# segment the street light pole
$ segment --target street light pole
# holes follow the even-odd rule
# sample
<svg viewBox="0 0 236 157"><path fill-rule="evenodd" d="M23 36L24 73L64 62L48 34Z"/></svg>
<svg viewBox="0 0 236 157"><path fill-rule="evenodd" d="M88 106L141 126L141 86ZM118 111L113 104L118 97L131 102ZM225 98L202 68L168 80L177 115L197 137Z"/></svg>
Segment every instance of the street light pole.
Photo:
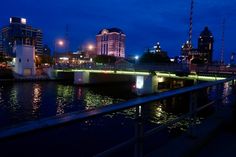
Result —
<svg viewBox="0 0 236 157"><path fill-rule="evenodd" d="M61 47L64 46L64 41L60 39L58 40L54 40L54 65L56 65L56 60L57 56L56 55L56 51L57 45Z"/></svg>

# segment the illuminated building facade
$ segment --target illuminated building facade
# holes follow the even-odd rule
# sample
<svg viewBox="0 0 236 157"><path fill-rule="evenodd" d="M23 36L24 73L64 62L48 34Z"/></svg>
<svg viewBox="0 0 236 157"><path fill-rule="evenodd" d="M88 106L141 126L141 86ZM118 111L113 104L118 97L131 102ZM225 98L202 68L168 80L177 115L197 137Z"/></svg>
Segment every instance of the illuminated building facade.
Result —
<svg viewBox="0 0 236 157"><path fill-rule="evenodd" d="M73 52L68 52L70 53L66 52L68 53L57 53L55 57L56 64L58 65L73 66L77 66L82 64L91 63L92 63L92 62L91 58L86 58L86 57L83 53Z"/></svg>
<svg viewBox="0 0 236 157"><path fill-rule="evenodd" d="M17 45L30 45L35 47L35 53L38 55L42 54L43 52L42 35L43 37L42 31L38 29L36 29L29 25L27 25L27 21L25 18L11 17L10 20L10 24L7 26L3 27L1 31L2 41L2 45L3 53L9 56L15 57L16 55L13 51L13 47Z"/></svg>
<svg viewBox="0 0 236 157"><path fill-rule="evenodd" d="M105 55L119 57L124 58L125 56L125 44L126 36L122 30L117 28L112 28L108 29L104 29L99 32L96 37L97 47L97 55Z"/></svg>

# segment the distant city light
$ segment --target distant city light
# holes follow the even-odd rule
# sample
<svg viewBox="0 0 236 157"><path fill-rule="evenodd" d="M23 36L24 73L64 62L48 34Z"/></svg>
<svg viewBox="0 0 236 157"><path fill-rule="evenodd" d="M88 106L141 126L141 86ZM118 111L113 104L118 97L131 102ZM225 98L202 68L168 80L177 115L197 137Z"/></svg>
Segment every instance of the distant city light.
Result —
<svg viewBox="0 0 236 157"><path fill-rule="evenodd" d="M62 57L58 59L62 60L67 61L70 59L67 57Z"/></svg>
<svg viewBox="0 0 236 157"><path fill-rule="evenodd" d="M21 18L21 22L22 24L26 24L27 20L25 18Z"/></svg>

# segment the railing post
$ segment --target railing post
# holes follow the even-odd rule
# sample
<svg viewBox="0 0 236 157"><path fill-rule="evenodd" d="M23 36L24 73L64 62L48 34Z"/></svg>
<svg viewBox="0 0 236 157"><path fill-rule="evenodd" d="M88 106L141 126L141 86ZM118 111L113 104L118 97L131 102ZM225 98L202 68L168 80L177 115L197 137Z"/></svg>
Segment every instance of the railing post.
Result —
<svg viewBox="0 0 236 157"><path fill-rule="evenodd" d="M135 128L135 138L136 140L135 145L135 149L134 156L137 157L143 157L143 141L144 137L143 126L143 115L142 106L137 106L136 109L136 113L135 117L136 115L135 121L136 119Z"/></svg>
<svg viewBox="0 0 236 157"><path fill-rule="evenodd" d="M195 137L196 136L195 132L194 128L195 129L196 122L196 118L197 112L196 114L197 110L196 111L197 107L197 96L196 94L198 93L194 92L191 92L190 95L189 110L190 115L189 119L190 117L189 121L190 123L189 134L191 137Z"/></svg>
<svg viewBox="0 0 236 157"><path fill-rule="evenodd" d="M232 93L236 92L235 91L235 80L233 78L232 83Z"/></svg>
<svg viewBox="0 0 236 157"><path fill-rule="evenodd" d="M215 106L216 113L219 113L220 104L221 96L220 91L221 93L221 84L217 84L219 85L216 85L216 108Z"/></svg>

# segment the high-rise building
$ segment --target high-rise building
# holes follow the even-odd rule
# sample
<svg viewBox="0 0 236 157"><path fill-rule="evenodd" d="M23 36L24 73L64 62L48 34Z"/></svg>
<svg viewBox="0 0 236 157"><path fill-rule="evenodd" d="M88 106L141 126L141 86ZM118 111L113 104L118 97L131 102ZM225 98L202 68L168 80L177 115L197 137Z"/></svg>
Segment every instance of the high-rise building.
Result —
<svg viewBox="0 0 236 157"><path fill-rule="evenodd" d="M19 45L30 45L35 47L35 50L36 54L42 54L43 52L42 35L43 37L42 31L38 29L36 29L29 25L27 25L27 21L25 18L11 17L10 19L10 23L9 25L2 28L1 33L2 37L2 41L3 53L9 56L10 56L14 57L15 55L13 49L14 46Z"/></svg>
<svg viewBox="0 0 236 157"><path fill-rule="evenodd" d="M126 36L124 32L120 29L116 28L112 28L108 29L104 29L99 32L96 36L97 48L97 55L106 55L118 57L125 57L125 44Z"/></svg>
<svg viewBox="0 0 236 157"><path fill-rule="evenodd" d="M212 62L213 52L213 47L214 39L212 34L209 30L208 27L205 27L203 31L201 33L198 40L198 50L200 55L201 55L205 62L210 63Z"/></svg>

